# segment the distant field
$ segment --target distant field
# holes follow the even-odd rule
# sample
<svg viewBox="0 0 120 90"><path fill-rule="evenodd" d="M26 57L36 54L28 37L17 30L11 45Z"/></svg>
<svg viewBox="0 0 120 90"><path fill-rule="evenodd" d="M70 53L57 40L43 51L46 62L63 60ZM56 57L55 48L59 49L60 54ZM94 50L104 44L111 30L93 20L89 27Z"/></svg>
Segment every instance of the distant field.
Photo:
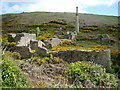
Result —
<svg viewBox="0 0 120 90"><path fill-rule="evenodd" d="M75 25L75 13L70 13L62 12L64 13L60 12L62 13L58 12L32 12L28 13L24 12L25 13L13 14L8 14L2 15L2 23L5 24L39 24L46 23L52 20L62 20L67 22L67 23ZM99 15L89 14L85 14L79 13L80 25L92 25L107 26L114 26L118 25L118 17L116 16L111 16Z"/></svg>

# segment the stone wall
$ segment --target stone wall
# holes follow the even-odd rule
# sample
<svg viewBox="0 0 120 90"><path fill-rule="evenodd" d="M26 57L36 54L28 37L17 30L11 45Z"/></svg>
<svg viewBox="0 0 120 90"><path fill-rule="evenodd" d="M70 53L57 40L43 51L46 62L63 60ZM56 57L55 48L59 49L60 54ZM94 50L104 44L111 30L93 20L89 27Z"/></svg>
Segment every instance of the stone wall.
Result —
<svg viewBox="0 0 120 90"><path fill-rule="evenodd" d="M36 39L36 35L35 34L23 33L17 33L15 37L14 36L15 41L17 44L17 46L28 46L28 45L30 42L30 40L35 40Z"/></svg>
<svg viewBox="0 0 120 90"><path fill-rule="evenodd" d="M45 46L45 45L42 41L38 40L36 40L36 34L22 33L18 33L16 34L10 34L9 36L10 40L13 40L17 43L15 47L11 47L10 51L14 51L13 52L15 51L19 53L20 53L22 59L29 58L35 53L40 54L47 54L47 49L41 46ZM33 51L34 49L34 53Z"/></svg>
<svg viewBox="0 0 120 90"><path fill-rule="evenodd" d="M95 63L103 65L105 67L110 67L110 50L105 50L97 51L93 50L95 51L80 50L67 50L65 51L53 52L49 53L52 54L52 55L60 58L64 60L65 61L69 62L84 61L91 61Z"/></svg>

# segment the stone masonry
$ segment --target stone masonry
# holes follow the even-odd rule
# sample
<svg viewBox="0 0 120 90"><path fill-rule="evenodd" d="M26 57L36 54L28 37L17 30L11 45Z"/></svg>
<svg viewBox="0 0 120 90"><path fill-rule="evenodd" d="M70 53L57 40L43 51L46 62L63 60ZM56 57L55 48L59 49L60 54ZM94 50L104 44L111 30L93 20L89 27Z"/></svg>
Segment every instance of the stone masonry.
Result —
<svg viewBox="0 0 120 90"><path fill-rule="evenodd" d="M21 57L24 58L28 58L32 56L34 54L32 53L43 54L47 54L47 50L48 49L41 47L46 45L41 41L39 40L36 40L36 35L35 34L23 33L17 33L16 35L12 34L9 35L10 38L11 36L12 40L13 38L16 43L17 43L15 47L11 48L11 51L15 51L19 53L20 53ZM33 51L34 49L34 53Z"/></svg>
<svg viewBox="0 0 120 90"><path fill-rule="evenodd" d="M105 67L110 67L110 50L104 50L98 51L94 51L80 50L68 50L64 51L53 52L49 53L52 54L52 55L60 58L64 60L65 61L69 62L84 61L91 61L95 63L103 65Z"/></svg>

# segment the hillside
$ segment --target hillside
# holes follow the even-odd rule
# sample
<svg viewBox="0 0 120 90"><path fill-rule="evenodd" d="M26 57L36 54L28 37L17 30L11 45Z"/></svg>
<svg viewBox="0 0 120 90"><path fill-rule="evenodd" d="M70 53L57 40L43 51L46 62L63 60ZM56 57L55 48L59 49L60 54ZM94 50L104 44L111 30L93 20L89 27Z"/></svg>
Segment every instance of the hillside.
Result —
<svg viewBox="0 0 120 90"><path fill-rule="evenodd" d="M69 23L74 25L75 23L75 13L67 13L63 12L65 13L51 12L34 12L28 13L24 12L26 13L12 14L8 14L2 15L3 24L15 24L13 23L20 24L37 24L46 23L52 20L63 20ZM97 25L110 25L108 26L113 25L117 25L118 23L118 17L116 16L109 16L99 15L89 14L85 14L79 13L80 25L84 25L83 24L87 25L91 24L94 25L92 24Z"/></svg>
<svg viewBox="0 0 120 90"><path fill-rule="evenodd" d="M28 13L24 12L17 14L8 14L2 15L2 36L0 35L2 39L2 52L3 50L2 57L2 64L3 68L2 77L3 79L1 80L3 87L26 88L24 87L43 88L115 88L119 87L120 71L120 60L119 62L120 55L120 51L118 46L120 43L120 36L118 24L118 16L108 16L88 14L79 14L80 21L80 25L79 29L81 30L77 33L75 31L75 13L69 13L37 12L32 12ZM107 63L109 65L106 67Z"/></svg>

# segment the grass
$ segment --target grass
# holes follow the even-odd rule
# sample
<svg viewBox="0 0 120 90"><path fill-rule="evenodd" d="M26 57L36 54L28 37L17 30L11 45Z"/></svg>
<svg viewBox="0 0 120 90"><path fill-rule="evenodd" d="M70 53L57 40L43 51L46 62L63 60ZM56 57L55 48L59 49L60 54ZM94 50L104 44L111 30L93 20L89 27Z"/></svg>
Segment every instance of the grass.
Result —
<svg viewBox="0 0 120 90"><path fill-rule="evenodd" d="M55 20L59 19L67 21L69 23L73 24L74 22L75 17L75 13L71 13L65 12L67 13L59 12L27 12L23 13L13 14L8 14L2 15L3 21L4 24L6 22L6 18L9 19L10 19L14 18L13 22L14 22L18 21L20 25L21 22L21 24L24 23L24 24L33 23L35 24L47 22L51 20ZM86 22L90 22L88 21L91 20L91 22L92 25L94 20L93 19L94 17L96 20L96 24L103 23L113 25L118 21L114 22L111 21L116 20L117 20L117 16L109 16L99 15L85 14L79 13L79 16L80 20L84 20L86 23L87 24L90 24L90 23L88 23ZM104 18L104 22L101 22L100 19L101 19L103 20Z"/></svg>

